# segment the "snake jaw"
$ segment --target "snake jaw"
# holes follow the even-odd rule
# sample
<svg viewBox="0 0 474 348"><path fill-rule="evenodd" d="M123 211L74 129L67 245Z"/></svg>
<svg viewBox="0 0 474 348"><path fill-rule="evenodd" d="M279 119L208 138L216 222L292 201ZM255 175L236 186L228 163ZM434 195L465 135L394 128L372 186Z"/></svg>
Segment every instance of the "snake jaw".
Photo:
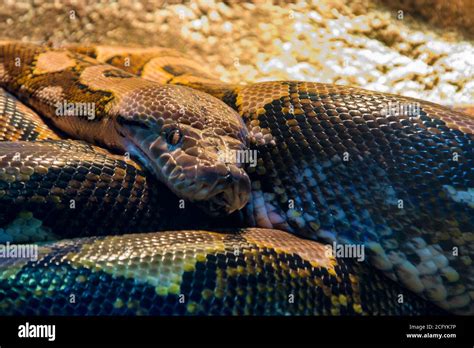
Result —
<svg viewBox="0 0 474 348"><path fill-rule="evenodd" d="M227 174L223 179L226 185L218 185L214 184L212 190L206 190L206 198L200 202L199 206L210 215L215 216L229 214L241 209L248 203L251 191L250 180L245 172L241 168L238 174Z"/></svg>

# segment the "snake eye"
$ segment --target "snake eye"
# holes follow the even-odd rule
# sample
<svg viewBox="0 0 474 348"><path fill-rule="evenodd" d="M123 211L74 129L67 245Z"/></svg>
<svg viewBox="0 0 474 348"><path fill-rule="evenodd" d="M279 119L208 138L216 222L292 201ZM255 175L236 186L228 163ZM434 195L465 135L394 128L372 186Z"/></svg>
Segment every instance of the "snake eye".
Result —
<svg viewBox="0 0 474 348"><path fill-rule="evenodd" d="M166 140L168 144L172 145L176 145L180 142L182 135L179 129L176 129L169 131L166 136Z"/></svg>

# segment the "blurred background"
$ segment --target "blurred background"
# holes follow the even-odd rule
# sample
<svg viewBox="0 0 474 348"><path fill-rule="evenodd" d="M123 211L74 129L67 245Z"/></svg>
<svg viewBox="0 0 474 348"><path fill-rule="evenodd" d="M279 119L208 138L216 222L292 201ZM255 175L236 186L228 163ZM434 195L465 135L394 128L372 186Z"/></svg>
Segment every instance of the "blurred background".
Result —
<svg viewBox="0 0 474 348"><path fill-rule="evenodd" d="M406 0L384 1L375 0L267 1L217 1L209 0L177 1L80 1L1 0L0 13L0 38L52 44L58 46L68 43L93 43L136 46L162 46L175 48L189 54L227 82L246 83L269 80L301 80L359 86L364 88L416 97L448 105L474 104L474 0Z"/></svg>

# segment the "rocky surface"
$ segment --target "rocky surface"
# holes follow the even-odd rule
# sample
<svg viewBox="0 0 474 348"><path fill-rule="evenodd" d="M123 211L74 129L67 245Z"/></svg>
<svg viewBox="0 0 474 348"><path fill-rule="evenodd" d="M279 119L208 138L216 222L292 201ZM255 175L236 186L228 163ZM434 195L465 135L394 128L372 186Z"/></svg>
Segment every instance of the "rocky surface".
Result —
<svg viewBox="0 0 474 348"><path fill-rule="evenodd" d="M445 104L474 104L474 43L464 29L470 19L443 21L439 27L440 20L430 20L430 10L421 11L417 1L400 1L387 7L375 0L342 1L336 0L286 2L282 1L237 1L233 2L203 1L182 2L178 1L146 2L130 1L41 1L19 2L15 0L4 0L0 12L0 36L4 39L16 39L41 43L46 42L57 46L67 43L93 43L172 47L188 52L228 82L252 82L270 80L302 80L353 85L375 90L412 96ZM459 6L470 6L469 1L457 0ZM453 29L453 21L460 24L461 30Z"/></svg>

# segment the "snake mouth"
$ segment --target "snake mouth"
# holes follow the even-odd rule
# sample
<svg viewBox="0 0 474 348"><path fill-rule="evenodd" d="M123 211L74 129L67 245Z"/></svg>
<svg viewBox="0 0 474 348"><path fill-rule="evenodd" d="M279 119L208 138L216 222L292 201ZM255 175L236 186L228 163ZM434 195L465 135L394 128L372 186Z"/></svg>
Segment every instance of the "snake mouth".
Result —
<svg viewBox="0 0 474 348"><path fill-rule="evenodd" d="M231 185L226 185L224 189L219 187L223 185L214 185L216 188L210 190L206 187L205 191L209 192L206 198L198 202L198 206L211 216L217 216L230 214L243 208L248 202L250 194L250 182L247 177L242 176L238 179ZM224 180L229 181L228 175Z"/></svg>

